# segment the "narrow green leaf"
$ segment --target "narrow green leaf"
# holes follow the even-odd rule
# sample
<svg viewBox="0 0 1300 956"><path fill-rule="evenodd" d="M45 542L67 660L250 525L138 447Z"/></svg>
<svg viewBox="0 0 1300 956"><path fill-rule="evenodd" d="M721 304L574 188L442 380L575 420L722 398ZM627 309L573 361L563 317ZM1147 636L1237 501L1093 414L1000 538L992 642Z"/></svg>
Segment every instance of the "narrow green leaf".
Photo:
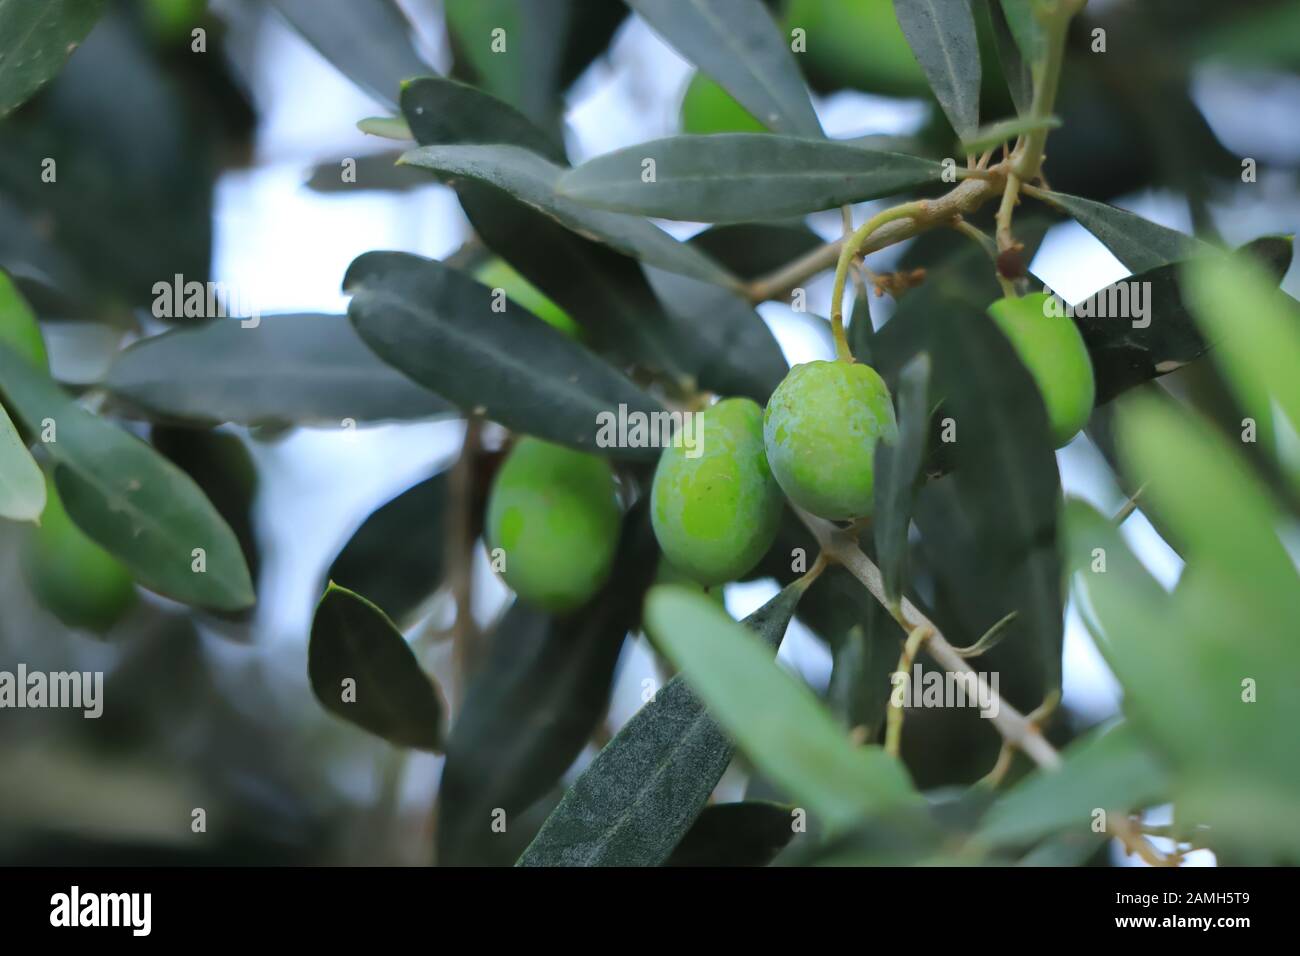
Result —
<svg viewBox="0 0 1300 956"><path fill-rule="evenodd" d="M595 209L557 193L556 187L564 171L541 156L520 147L509 145L438 145L421 147L405 153L399 162L428 169L452 181L463 178L498 188L584 237L602 242L625 254L649 264L718 284L735 286L736 280L705 256L684 243L679 242L645 219Z"/></svg>
<svg viewBox="0 0 1300 956"><path fill-rule="evenodd" d="M794 837L795 809L789 806L765 801L746 801L733 803L716 804L705 808L664 865L671 866L740 867L766 866Z"/></svg>
<svg viewBox="0 0 1300 956"><path fill-rule="evenodd" d="M1059 128L1062 124L1058 116L1049 116L1044 118L1019 117L993 123L975 130L967 137L962 138L961 146L964 153L978 153L1006 142L1013 142L1022 134L1038 129L1050 129Z"/></svg>
<svg viewBox="0 0 1300 956"><path fill-rule="evenodd" d="M1073 217L1109 249L1123 265L1135 273L1145 272L1168 264L1215 251L1213 247L1193 237L1159 225L1130 212L1096 201L1046 190L1044 198Z"/></svg>
<svg viewBox="0 0 1300 956"><path fill-rule="evenodd" d="M1300 309L1294 300L1276 289L1274 279L1248 261L1208 260L1185 267L1182 279L1195 320L1214 344L1213 360L1224 369L1243 408L1259 422L1269 421L1272 401L1287 415L1293 428L1300 430Z"/></svg>
<svg viewBox="0 0 1300 956"><path fill-rule="evenodd" d="M514 819L555 784L586 744L607 708L614 671L627 632L636 625L644 596L657 567L657 549L645 508L636 508L624 520L622 540L609 583L586 606L564 617L554 617L517 601L493 634L487 657L473 678L447 745L447 757L441 780L437 829L439 865L473 865L485 858L485 847L500 836L492 831L495 811L504 810L508 821Z"/></svg>
<svg viewBox="0 0 1300 956"><path fill-rule="evenodd" d="M1031 107L1033 94L1032 75L1029 64L1022 55L1010 28L1002 3L998 0L981 0L987 9L999 58L1012 100L1018 114L1026 114Z"/></svg>
<svg viewBox="0 0 1300 956"><path fill-rule="evenodd" d="M646 601L645 623L657 646L675 663L757 768L832 829L846 827L870 814L912 802L916 796L902 766L876 746L854 747L807 687L781 671L750 633L705 597L682 587L654 587Z"/></svg>
<svg viewBox="0 0 1300 956"><path fill-rule="evenodd" d="M974 19L969 0L894 0L894 8L899 24L941 107L956 132L964 139L975 133L979 126L979 106L981 79L981 61Z"/></svg>
<svg viewBox="0 0 1300 956"><path fill-rule="evenodd" d="M1038 0L1000 0L1011 34L1024 60L1035 75L1044 62L1047 54L1047 37L1042 25L1035 13L1034 8Z"/></svg>
<svg viewBox="0 0 1300 956"><path fill-rule="evenodd" d="M44 476L17 432L4 407L0 404L0 517L18 521L38 521L46 503L46 492Z"/></svg>
<svg viewBox="0 0 1300 956"><path fill-rule="evenodd" d="M659 865L667 859L696 818L733 756L735 747L681 675L673 677L613 738L572 786L517 864L523 866ZM742 622L758 634L769 648L778 648L805 587L800 582L788 586Z"/></svg>
<svg viewBox="0 0 1300 956"><path fill-rule="evenodd" d="M68 57L91 31L104 9L103 0L0 0L0 119L31 96L60 70Z"/></svg>
<svg viewBox="0 0 1300 956"><path fill-rule="evenodd" d="M0 345L7 345L28 361L32 366L44 369L48 368L48 358L42 334L35 314L12 278L0 269Z"/></svg>
<svg viewBox="0 0 1300 956"><path fill-rule="evenodd" d="M563 148L557 140L508 103L470 85L442 77L420 77L403 83L401 91L401 109L414 138L422 145L489 144L509 144L533 151L557 164L567 164Z"/></svg>
<svg viewBox="0 0 1300 956"><path fill-rule="evenodd" d="M71 518L91 538L124 563L142 585L181 601L220 610L239 610L254 602L252 583L236 537L192 480L149 446L78 406L49 377L7 346L0 344L0 383L7 404L31 433L51 435L45 447L56 463L55 483Z"/></svg>
<svg viewBox="0 0 1300 956"><path fill-rule="evenodd" d="M729 223L795 216L893 194L940 180L941 165L915 156L864 149L844 143L772 134L728 133L705 136L672 137L631 146L590 160L558 179L559 194L596 208L677 220Z"/></svg>
<svg viewBox="0 0 1300 956"><path fill-rule="evenodd" d="M628 4L686 58L710 76L766 126L776 132L811 137L824 135L787 41L760 0L627 0Z"/></svg>
<svg viewBox="0 0 1300 956"><path fill-rule="evenodd" d="M313 692L324 708L337 716L399 746L434 751L441 750L445 707L439 689L431 676L424 672L404 637L380 609L360 595L330 582L316 609L308 649L308 672Z"/></svg>
<svg viewBox="0 0 1300 956"><path fill-rule="evenodd" d="M400 84L407 78L428 73L430 69L414 46L411 26L401 8L394 0L272 0L273 4L298 32L346 77L381 103L395 108Z"/></svg>
<svg viewBox="0 0 1300 956"><path fill-rule="evenodd" d="M1146 484L1142 506L1154 508L1172 526L1184 545L1188 568L1213 571L1215 577L1262 611L1275 606L1281 616L1300 621L1300 575L1279 536L1283 518L1266 487L1245 465L1226 440L1209 426L1165 402L1135 401L1123 409L1120 424L1120 453L1137 477Z"/></svg>
<svg viewBox="0 0 1300 956"><path fill-rule="evenodd" d="M846 729L861 735L865 742L877 742L886 714L886 710L892 688L890 677L896 668L902 646L902 635L887 609L873 600L861 614L862 623L851 628L833 648L833 664L827 695L828 705Z"/></svg>
<svg viewBox="0 0 1300 956"><path fill-rule="evenodd" d="M910 527L915 489L922 476L921 467L929 436L930 408L929 394L930 360L928 354L922 353L910 361L900 374L897 401L899 431L895 443L879 442L875 450L874 531L878 562L887 596L897 604L907 583L908 532Z"/></svg>
<svg viewBox="0 0 1300 956"><path fill-rule="evenodd" d="M413 379L467 410L478 408L489 418L515 430L583 450L652 461L658 448L600 448L601 412L617 414L620 405L648 415L662 410L657 401L573 340L520 307L494 312L491 290L441 263L406 254L375 252L357 258L344 278L344 289L353 295L348 314L363 339L379 356Z"/></svg>
<svg viewBox="0 0 1300 956"><path fill-rule="evenodd" d="M402 622L438 587L442 573L445 546L444 533L447 476L443 473L426 479L399 494L371 513L352 535L330 565L328 579L365 595L396 621Z"/></svg>
<svg viewBox="0 0 1300 956"><path fill-rule="evenodd" d="M1165 769L1145 748L1129 723L1122 723L1090 733L1087 737L1072 744L1063 754L1063 766L1057 771L1037 771L1001 796L984 818L974 839L992 845L1026 843L1063 832L1091 834L1095 810L1102 809L1108 814L1140 810L1168 799L1173 786Z"/></svg>
<svg viewBox="0 0 1300 956"><path fill-rule="evenodd" d="M347 420L357 423L428 418L453 411L446 400L411 381L377 357L360 338L346 316L284 314L263 317L257 326L245 328L238 319L215 320L196 328L179 329L139 341L117 355L103 385L130 408L152 419L207 424L227 422L249 425L307 424L341 426Z"/></svg>
<svg viewBox="0 0 1300 956"><path fill-rule="evenodd" d="M800 222L783 223L752 222L716 226L706 229L691 238L690 244L705 252L727 269L746 281L753 280L778 269L823 245L825 241L806 225Z"/></svg>

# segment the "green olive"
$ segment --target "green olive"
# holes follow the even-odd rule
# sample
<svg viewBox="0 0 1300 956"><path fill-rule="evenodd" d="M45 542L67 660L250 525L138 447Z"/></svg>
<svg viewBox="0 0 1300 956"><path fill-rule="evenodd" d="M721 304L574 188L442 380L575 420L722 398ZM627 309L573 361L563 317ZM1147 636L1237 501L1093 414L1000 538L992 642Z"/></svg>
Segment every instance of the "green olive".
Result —
<svg viewBox="0 0 1300 956"><path fill-rule="evenodd" d="M489 547L504 554L503 578L522 599L551 611L564 612L582 604L595 594L609 576L619 536L621 518L612 468L604 459L532 438L522 438L510 452L495 477L487 505L486 532Z"/></svg>
<svg viewBox="0 0 1300 956"><path fill-rule="evenodd" d="M915 97L930 96L930 88L897 21L892 0L791 0L785 18L786 32L800 27L805 31L807 48L800 58L806 58L811 71L846 86L886 95Z"/></svg>
<svg viewBox="0 0 1300 956"><path fill-rule="evenodd" d="M816 361L795 366L770 397L764 420L764 437L767 459L777 482L791 501L813 514L830 520L845 520L870 515L873 501L875 444L882 438L892 441L897 435L897 425L888 389L878 374L868 366L859 363Z"/></svg>
<svg viewBox="0 0 1300 956"><path fill-rule="evenodd" d="M1046 306L1049 297L1042 292L1019 298L1003 298L993 303L988 311L1010 342L1037 385L1047 411L1053 442L1058 448L1068 443L1087 423L1095 400L1095 385L1092 365L1080 332L1070 317L1051 313Z"/></svg>
<svg viewBox="0 0 1300 956"><path fill-rule="evenodd" d="M750 399L734 398L719 403L702 412L694 449L684 442L665 449L657 467L651 493L651 515L656 537L665 556L680 573L708 587L744 576L763 557L775 538L781 515L782 497L764 456L761 408Z"/></svg>

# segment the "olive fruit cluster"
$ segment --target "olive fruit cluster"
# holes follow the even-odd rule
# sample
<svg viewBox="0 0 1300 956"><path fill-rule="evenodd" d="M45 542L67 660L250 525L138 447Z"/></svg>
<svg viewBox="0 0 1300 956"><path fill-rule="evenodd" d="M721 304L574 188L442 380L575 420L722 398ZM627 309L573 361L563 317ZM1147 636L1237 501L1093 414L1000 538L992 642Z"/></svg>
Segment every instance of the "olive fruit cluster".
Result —
<svg viewBox="0 0 1300 956"><path fill-rule="evenodd" d="M868 365L842 361L815 361L795 366L772 394L765 410L748 398L727 398L701 412L694 442L680 442L662 452L651 488L650 518L666 564L660 575L709 587L738 579L754 568L775 540L785 500L814 515L839 522L872 514L875 450L879 441L894 442L898 428L889 390L880 376ZM553 610L568 610L588 600L609 575L620 527L614 478L607 461L527 437L517 444L502 467L488 501L488 545L506 552L505 580L521 597ZM1053 439L1058 447L1069 441L1088 420L1095 394L1092 367L1080 334L1070 318L1048 311L1044 294L996 301L988 311L1030 373L1042 395Z"/></svg>

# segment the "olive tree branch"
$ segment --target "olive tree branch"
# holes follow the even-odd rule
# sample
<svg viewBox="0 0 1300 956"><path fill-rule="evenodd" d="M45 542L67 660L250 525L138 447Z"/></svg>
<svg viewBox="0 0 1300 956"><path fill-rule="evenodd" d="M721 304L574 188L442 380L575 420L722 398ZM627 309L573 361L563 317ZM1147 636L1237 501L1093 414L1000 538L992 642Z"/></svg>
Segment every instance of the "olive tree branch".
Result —
<svg viewBox="0 0 1300 956"><path fill-rule="evenodd" d="M989 686L983 677L971 669L964 659L932 622L904 596L895 609L887 599L879 569L860 549L852 538L830 523L799 510L800 517L816 538L823 552L835 559L856 577L909 634L922 627L929 630L922 647L944 668L974 680L985 699L996 704L996 713L990 719L1007 742L1025 753L1045 770L1058 770L1062 762L1059 753L1045 738L1035 723L1022 714Z"/></svg>
<svg viewBox="0 0 1300 956"><path fill-rule="evenodd" d="M1006 167L1000 165L987 170L988 178L971 176L964 178L949 192L935 199L922 201L912 215L880 223L857 242L852 258L864 256L896 244L937 226L949 224L957 216L972 213L993 197L1001 193ZM769 274L747 283L744 290L750 302L755 304L784 297L801 283L836 264L843 254L845 240L836 240L816 248Z"/></svg>

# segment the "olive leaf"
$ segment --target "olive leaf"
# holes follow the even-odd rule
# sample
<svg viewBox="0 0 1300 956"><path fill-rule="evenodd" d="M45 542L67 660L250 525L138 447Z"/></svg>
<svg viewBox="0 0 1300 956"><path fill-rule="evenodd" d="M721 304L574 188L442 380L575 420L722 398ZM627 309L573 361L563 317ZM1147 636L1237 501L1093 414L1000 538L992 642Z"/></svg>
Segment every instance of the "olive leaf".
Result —
<svg viewBox="0 0 1300 956"><path fill-rule="evenodd" d="M1000 0L979 0L987 10L1000 63L1014 105L1018 114L1025 114L1031 109L1033 93L1032 75L1028 61L1022 56L1007 20L1007 16Z"/></svg>
<svg viewBox="0 0 1300 956"><path fill-rule="evenodd" d="M517 305L500 312L493 309L493 291L439 262L401 253L376 252L363 255L350 266L343 285L353 295L348 315L363 339L380 357L414 380L467 410L479 408L489 418L511 428L575 448L631 458L654 459L657 448L599 448L602 413L617 414L619 407L648 415L661 410L657 402L622 374L537 317Z"/></svg>
<svg viewBox="0 0 1300 956"><path fill-rule="evenodd" d="M939 103L954 129L964 139L972 136L979 127L981 64L975 22L969 0L892 0L899 24Z"/></svg>
<svg viewBox="0 0 1300 956"><path fill-rule="evenodd" d="M518 862L520 866L575 865L659 865L667 859L691 826L734 755L734 746L681 675L673 677L613 738L572 786ZM806 585L801 581L788 586L742 622L774 650L779 645Z"/></svg>
<svg viewBox="0 0 1300 956"><path fill-rule="evenodd" d="M913 499L916 487L922 476L922 463L928 439L931 406L929 397L930 361L928 354L922 353L909 361L900 374L897 402L899 427L896 442L880 441L875 448L874 529L877 557L887 597L896 604L906 583L906 564Z"/></svg>
<svg viewBox="0 0 1300 956"><path fill-rule="evenodd" d="M733 223L795 216L898 193L917 186L939 182L941 165L926 159L818 139L759 133L725 133L701 136L680 136L650 141L596 157L560 177L557 187L560 195L595 208L676 220Z"/></svg>
<svg viewBox="0 0 1300 956"><path fill-rule="evenodd" d="M487 657L471 681L448 743L440 793L436 839L439 865L465 865L479 860L483 845L493 839L493 814L504 811L507 824L550 789L578 755L606 711L615 667L628 630L635 626L644 596L656 570L657 551L646 508L638 506L625 518L621 541L609 582L585 607L559 618L517 600L492 636Z"/></svg>
<svg viewBox="0 0 1300 956"><path fill-rule="evenodd" d="M43 474L20 437L4 407L0 404L0 517L20 521L36 521L44 509L46 501L46 489Z"/></svg>
<svg viewBox="0 0 1300 956"><path fill-rule="evenodd" d="M743 867L768 865L793 837L798 810L786 805L765 801L750 800L742 802L717 804L705 808L664 865L671 866Z"/></svg>
<svg viewBox="0 0 1300 956"><path fill-rule="evenodd" d="M631 7L685 57L722 86L735 99L762 124L777 132L812 137L824 135L789 45L760 0L626 0Z"/></svg>
<svg viewBox="0 0 1300 956"><path fill-rule="evenodd" d="M1081 197L1044 190L1041 197L1047 202L1071 215L1109 249L1121 263L1135 273L1150 271L1167 264L1214 252L1215 248L1193 237L1157 224L1137 215L1110 205Z"/></svg>
<svg viewBox="0 0 1300 956"><path fill-rule="evenodd" d="M0 0L0 119L31 96L57 73L67 58L86 37L99 19L104 9L103 0L42 0L38 4L27 0Z"/></svg>
<svg viewBox="0 0 1300 956"><path fill-rule="evenodd" d="M236 536L191 479L146 444L80 407L49 376L7 345L0 343L0 381L5 401L31 433L48 435L44 446L55 462L54 482L71 518L89 537L123 562L142 585L177 600L218 610L239 610L255 602L252 582Z"/></svg>
<svg viewBox="0 0 1300 956"><path fill-rule="evenodd" d="M1123 722L1094 731L1073 743L1063 754L1063 765L1055 771L1038 770L1002 795L986 813L973 839L985 845L1024 844L1061 832L1091 834L1097 808L1109 814L1141 810L1167 799L1172 785L1165 767L1146 748L1130 725Z"/></svg>
<svg viewBox="0 0 1300 956"><path fill-rule="evenodd" d="M875 746L854 747L807 687L781 671L748 630L732 620L703 595L681 587L659 586L651 590L646 602L645 625L658 646L676 665L758 769L831 830L846 827L874 813L913 802L917 798L902 766Z"/></svg>
<svg viewBox="0 0 1300 956"><path fill-rule="evenodd" d="M425 145L405 153L399 162L433 171L448 180L468 179L501 189L522 202L585 237L599 241L642 262L709 282L734 286L737 281L706 256L676 240L654 224L642 218L592 208L556 191L564 170L536 153L514 145L464 145Z"/></svg>
<svg viewBox="0 0 1300 956"><path fill-rule="evenodd" d="M104 382L105 388L129 408L154 420L209 424L228 422L250 425L303 424L342 426L347 420L355 423L428 418L454 411L446 400L418 385L378 358L363 342L345 315L283 314L262 317L255 326L245 327L240 320L222 319L144 339L117 354Z"/></svg>
<svg viewBox="0 0 1300 956"><path fill-rule="evenodd" d="M329 566L328 579L363 594L395 621L403 622L437 587L442 577L447 475L440 472L412 486L374 510L353 533Z"/></svg>
<svg viewBox="0 0 1300 956"><path fill-rule="evenodd" d="M428 73L430 69L413 45L411 25L395 0L272 0L273 4L295 29L333 65L359 87L381 103L395 108L400 83L408 78Z"/></svg>
<svg viewBox="0 0 1300 956"><path fill-rule="evenodd" d="M314 613L308 650L308 672L313 692L324 709L396 745L434 751L441 750L445 707L434 679L423 671L404 637L380 609L360 595L330 582Z"/></svg>

